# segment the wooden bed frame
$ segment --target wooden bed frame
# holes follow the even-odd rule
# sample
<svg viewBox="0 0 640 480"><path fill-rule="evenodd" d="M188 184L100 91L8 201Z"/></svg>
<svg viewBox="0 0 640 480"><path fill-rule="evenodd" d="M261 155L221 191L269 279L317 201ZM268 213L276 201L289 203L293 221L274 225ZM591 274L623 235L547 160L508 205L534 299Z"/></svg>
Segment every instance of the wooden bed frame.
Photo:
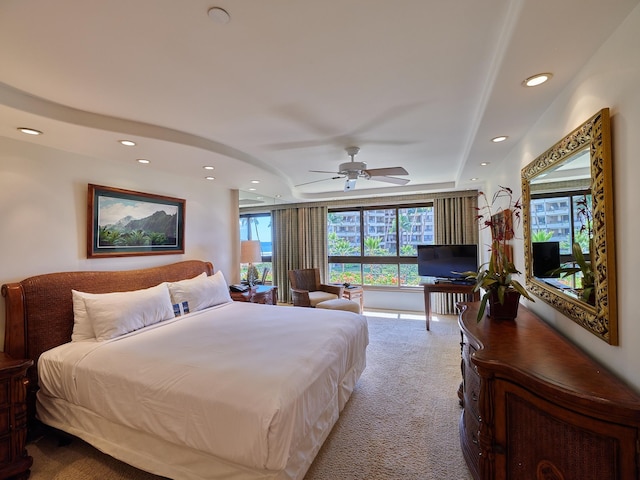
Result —
<svg viewBox="0 0 640 480"><path fill-rule="evenodd" d="M205 271L209 276L213 274L213 263L196 260L188 260L163 266L125 271L92 271L51 273L31 277L16 283L2 285L1 294L5 297L6 323L4 351L15 359L31 359L34 363L27 373L29 384L27 399L29 425L35 417L35 394L39 388L38 383L37 364L39 356L47 350L70 341L74 322L72 295L72 289L90 293L102 293L137 290L152 287L165 281L172 282L194 277Z"/></svg>

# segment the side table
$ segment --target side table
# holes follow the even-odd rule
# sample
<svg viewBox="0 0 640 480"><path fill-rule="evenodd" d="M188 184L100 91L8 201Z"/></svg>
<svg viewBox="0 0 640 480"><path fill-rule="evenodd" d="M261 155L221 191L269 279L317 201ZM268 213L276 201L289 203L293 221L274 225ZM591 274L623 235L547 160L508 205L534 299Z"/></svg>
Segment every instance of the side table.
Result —
<svg viewBox="0 0 640 480"><path fill-rule="evenodd" d="M359 286L355 287L345 287L343 290L343 298L350 300L358 300L360 305L360 313L362 314L363 309L364 293L363 287Z"/></svg>
<svg viewBox="0 0 640 480"><path fill-rule="evenodd" d="M2 412L0 419L0 478L28 479L33 460L28 454L25 447L27 434L27 411L26 400L28 381L26 374L27 369L33 365L33 361L26 359L14 359L0 351L0 412Z"/></svg>
<svg viewBox="0 0 640 480"><path fill-rule="evenodd" d="M272 286L259 285L252 287L245 292L238 292L230 291L231 298L236 301L255 303L271 305L277 305L277 286Z"/></svg>

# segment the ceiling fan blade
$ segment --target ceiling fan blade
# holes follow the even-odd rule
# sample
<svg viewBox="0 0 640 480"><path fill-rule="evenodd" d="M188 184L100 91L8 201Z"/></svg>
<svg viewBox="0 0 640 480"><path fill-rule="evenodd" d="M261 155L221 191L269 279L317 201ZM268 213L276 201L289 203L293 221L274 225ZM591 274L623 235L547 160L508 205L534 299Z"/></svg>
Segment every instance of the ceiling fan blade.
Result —
<svg viewBox="0 0 640 480"><path fill-rule="evenodd" d="M372 176L368 179L384 182L391 183L399 185L403 185L407 184L411 180L401 178L386 176Z"/></svg>
<svg viewBox="0 0 640 480"><path fill-rule="evenodd" d="M365 173L372 177L377 176L400 175L408 175L408 172L402 167L390 167L386 168L369 169L365 170Z"/></svg>
<svg viewBox="0 0 640 480"><path fill-rule="evenodd" d="M333 180L343 178L340 176L333 176L335 177L326 178L318 180L307 182L295 185L294 187L298 187L311 184L325 181L329 180ZM327 173L331 173L333 172L329 172Z"/></svg>
<svg viewBox="0 0 640 480"><path fill-rule="evenodd" d="M313 170L309 170L309 172L318 173L336 174L340 173L339 172L331 171L323 171Z"/></svg>

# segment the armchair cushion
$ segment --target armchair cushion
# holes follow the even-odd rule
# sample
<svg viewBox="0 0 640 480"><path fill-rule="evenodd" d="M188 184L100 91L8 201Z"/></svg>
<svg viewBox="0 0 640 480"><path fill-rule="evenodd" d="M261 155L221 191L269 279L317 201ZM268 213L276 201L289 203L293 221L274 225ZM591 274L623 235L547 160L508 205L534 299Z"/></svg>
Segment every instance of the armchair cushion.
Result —
<svg viewBox="0 0 640 480"><path fill-rule="evenodd" d="M339 299L336 294L330 293L320 290L318 291L313 291L308 293L309 297L310 304L313 308L319 303L329 300Z"/></svg>

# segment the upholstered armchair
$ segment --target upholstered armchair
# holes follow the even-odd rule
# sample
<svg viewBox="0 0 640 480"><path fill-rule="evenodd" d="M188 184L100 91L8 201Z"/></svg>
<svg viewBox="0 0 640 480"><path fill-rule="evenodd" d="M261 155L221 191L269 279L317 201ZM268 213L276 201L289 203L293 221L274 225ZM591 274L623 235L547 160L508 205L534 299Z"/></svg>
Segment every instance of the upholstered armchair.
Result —
<svg viewBox="0 0 640 480"><path fill-rule="evenodd" d="M305 269L290 270L288 273L290 283L293 302L293 306L314 307L319 303L328 300L342 298L343 286L339 285L331 285L321 284L320 278L319 269L315 268Z"/></svg>

